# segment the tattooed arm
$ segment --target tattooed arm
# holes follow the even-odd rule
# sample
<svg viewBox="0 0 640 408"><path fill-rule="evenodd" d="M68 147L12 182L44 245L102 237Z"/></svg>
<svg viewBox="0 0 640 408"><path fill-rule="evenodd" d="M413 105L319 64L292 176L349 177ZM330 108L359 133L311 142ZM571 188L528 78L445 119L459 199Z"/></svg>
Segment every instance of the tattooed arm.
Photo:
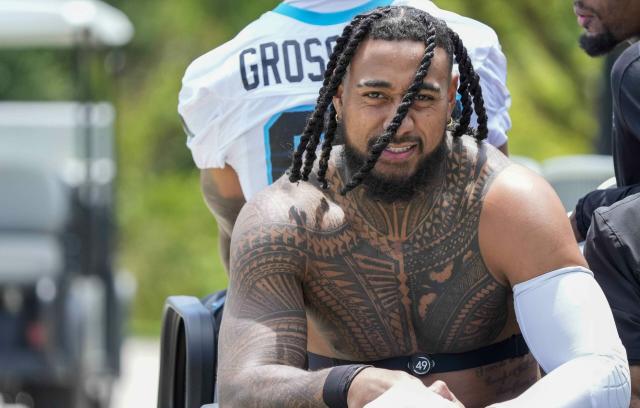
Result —
<svg viewBox="0 0 640 408"><path fill-rule="evenodd" d="M296 227L283 223L271 222L264 213L264 205L269 206L266 200L258 204L246 204L238 218L232 240L233 252L229 280L229 285L219 343L220 363L218 374L221 406L236 407L305 407L322 406L322 388L327 372L307 373L304 369L306 356L307 332L302 287L305 262L304 248L293 247L285 238L288 234L297 234Z"/></svg>
<svg viewBox="0 0 640 408"><path fill-rule="evenodd" d="M228 165L221 169L217 168L205 169L201 171L201 175L200 179L203 196L208 207L216 219L218 227L218 234L220 253L225 269L228 273L229 269L230 239L234 224L240 210L245 203L245 199L236 172Z"/></svg>

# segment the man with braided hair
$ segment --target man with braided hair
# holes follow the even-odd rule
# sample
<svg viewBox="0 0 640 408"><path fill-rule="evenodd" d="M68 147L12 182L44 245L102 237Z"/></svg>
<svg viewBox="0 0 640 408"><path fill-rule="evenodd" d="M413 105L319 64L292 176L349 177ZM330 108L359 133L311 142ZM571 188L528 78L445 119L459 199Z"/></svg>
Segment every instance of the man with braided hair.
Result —
<svg viewBox="0 0 640 408"><path fill-rule="evenodd" d="M418 9L388 6L354 18L336 42L314 110L306 124L288 176L279 179L243 207L233 232L229 291L220 335L218 380L221 406L310 407L516 407L626 407L629 403L629 368L606 301L576 246L561 203L545 180L510 161L485 141L488 121L479 81L460 38L441 21ZM449 124L458 91L464 108L460 121ZM478 116L478 129L468 129L472 108ZM460 78L452 74L453 58L460 64ZM345 147L332 145L333 137L343 137ZM540 381L537 361L548 374Z"/></svg>
<svg viewBox="0 0 640 408"><path fill-rule="evenodd" d="M188 68L183 80L178 109L189 135L187 142L197 167L201 169L201 184L203 195L218 224L221 257L228 270L229 240L235 220L242 205L259 191L279 178L290 164L290 156L298 142L307 117L312 110L325 71L328 58L338 36L346 24L355 15L382 5L408 5L422 9L444 20L459 33L465 42L483 87L487 111L491 114L488 137L489 142L507 152L507 132L511 125L509 114L510 96L506 86L506 61L495 33L491 28L479 22L439 8L429 0L284 0L281 4L244 28L235 38L198 58Z"/></svg>

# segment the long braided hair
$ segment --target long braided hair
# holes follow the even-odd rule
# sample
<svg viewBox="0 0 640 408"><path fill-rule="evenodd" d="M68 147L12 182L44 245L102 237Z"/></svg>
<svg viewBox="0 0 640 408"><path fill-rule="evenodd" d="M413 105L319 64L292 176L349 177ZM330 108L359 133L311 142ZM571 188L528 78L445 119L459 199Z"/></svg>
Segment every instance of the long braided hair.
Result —
<svg viewBox="0 0 640 408"><path fill-rule="evenodd" d="M366 161L341 190L343 195L359 185L373 168L381 154L393 138L409 110L429 69L436 47L442 47L449 57L449 62L452 66L454 56L459 67L460 77L458 92L461 97L462 113L452 133L455 138L467 133L472 134L479 142L487 137L487 118L478 77L474 70L466 50L458 35L446 26L444 22L420 10L409 7L393 7L376 8L368 13L357 15L344 29L338 40L328 63L322 86L320 90L315 109L309 118L300 139L300 143L293 155L289 176L290 182L307 181L317 157L316 150L324 130L324 136L317 174L317 178L324 189L328 187L326 176L329 159L337 128L336 112L332 101L352 59L362 41L367 38L391 41L411 40L424 42L426 47L422 60L411 85L402 99L394 117L383 133L372 146ZM478 118L478 127L475 131L469 128L470 119L474 109Z"/></svg>

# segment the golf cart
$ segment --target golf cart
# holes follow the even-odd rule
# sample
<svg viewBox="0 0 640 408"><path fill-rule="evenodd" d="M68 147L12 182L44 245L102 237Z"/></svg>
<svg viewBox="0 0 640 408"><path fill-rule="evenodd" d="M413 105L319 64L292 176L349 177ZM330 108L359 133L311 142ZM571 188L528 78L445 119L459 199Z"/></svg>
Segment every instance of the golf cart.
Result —
<svg viewBox="0 0 640 408"><path fill-rule="evenodd" d="M0 407L5 402L27 407L108 407L112 382L118 377L125 304L131 293L132 285L114 270L114 203L113 190L116 171L114 141L115 110L110 103L93 101L93 77L96 71L90 63L129 42L133 33L133 26L123 13L97 0L1 0L0 5L0 54L53 50L72 57L70 73L76 97L71 101L0 101Z"/></svg>

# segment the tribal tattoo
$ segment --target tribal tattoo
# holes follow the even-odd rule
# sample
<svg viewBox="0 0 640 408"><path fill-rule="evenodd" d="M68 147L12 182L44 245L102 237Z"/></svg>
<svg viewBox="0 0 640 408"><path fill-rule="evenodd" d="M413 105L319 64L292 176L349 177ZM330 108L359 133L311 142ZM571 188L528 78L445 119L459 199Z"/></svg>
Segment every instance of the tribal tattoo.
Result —
<svg viewBox="0 0 640 408"><path fill-rule="evenodd" d="M509 162L497 154L488 161L486 147L465 136L459 139L447 138L448 153L442 165L443 175L408 203L383 203L368 199L362 185L344 197L338 193L344 182L340 154L334 153L327 177L332 188L323 190L309 183L292 184L281 180L243 209L234 231L230 289L221 339L221 376L250 375L255 379L248 388L259 387L267 394L278 383L277 406L322 406L321 390L327 371L304 373L307 344L307 319L313 322L316 332L309 334L321 337L336 358L365 361L422 352L433 353L456 353L475 349L496 342L509 320L510 288L500 283L489 271L480 255L478 231L483 199L493 179ZM235 395L248 390L225 390ZM275 367L288 366L284 372Z"/></svg>

